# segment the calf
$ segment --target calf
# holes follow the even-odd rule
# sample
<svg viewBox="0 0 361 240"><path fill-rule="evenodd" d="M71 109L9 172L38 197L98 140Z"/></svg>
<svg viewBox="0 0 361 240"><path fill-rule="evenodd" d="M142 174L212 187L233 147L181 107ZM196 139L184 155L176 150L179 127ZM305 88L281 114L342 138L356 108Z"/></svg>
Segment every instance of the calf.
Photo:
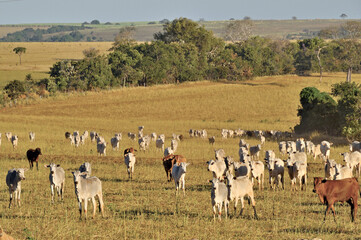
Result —
<svg viewBox="0 0 361 240"><path fill-rule="evenodd" d="M44 165L45 167L50 168L49 178L51 191L51 198L52 204L54 201L54 187L58 195L59 198L60 196L62 201L63 200L63 196L65 183L65 173L64 169L58 164L52 163L48 165Z"/></svg>
<svg viewBox="0 0 361 240"><path fill-rule="evenodd" d="M174 165L175 164L179 164L182 162L186 162L186 158L181 155L174 155L172 154L167 156L162 159L163 161L163 165L167 176L167 180L168 182L172 180L172 174L171 172ZM168 178L169 175L169 180Z"/></svg>
<svg viewBox="0 0 361 240"><path fill-rule="evenodd" d="M174 179L176 190L176 195L178 195L178 191L180 187L181 188L183 189L183 194L185 197L185 179L186 169L187 167L190 163L183 162L179 164L180 165L174 164L172 170L172 175Z"/></svg>
<svg viewBox="0 0 361 240"><path fill-rule="evenodd" d="M253 187L252 183L249 179L248 177L244 177L234 178L232 174L228 172L227 173L227 180L228 196L228 200L230 201L234 200L235 201L234 206L234 210L236 214L237 203L238 205L238 200L241 200L241 203L242 207L240 212L240 216L242 215L244 208L244 197L247 196L249 197L253 207L254 211L254 215L255 219L258 219L256 211L254 196Z"/></svg>
<svg viewBox="0 0 361 240"><path fill-rule="evenodd" d="M335 160L331 159L326 159L323 155L323 157L325 161L325 178L329 180L334 180L336 176L336 166L337 164Z"/></svg>
<svg viewBox="0 0 361 240"><path fill-rule="evenodd" d="M330 209L332 210L334 218L336 222L335 215L334 203L339 202L347 202L351 207L351 215L352 221L356 220L356 216L358 207L357 202L359 194L359 186L358 182L356 178L349 178L341 180L326 180L319 177L314 177L314 187L313 192L318 194L320 201L327 206L325 213L324 222Z"/></svg>
<svg viewBox="0 0 361 240"><path fill-rule="evenodd" d="M7 175L6 178L6 183L9 189L10 198L9 207L10 209L12 200L14 193L15 199L15 201L17 201L19 208L21 205L20 201L21 189L21 180L25 180L25 176L24 173L29 169L19 168L16 168L9 170Z"/></svg>
<svg viewBox="0 0 361 240"><path fill-rule="evenodd" d="M99 210L102 214L103 218L104 216L104 207L101 181L96 177L91 177L87 178L81 177L87 174L86 173L82 173L79 171L74 171L76 172L72 172L74 180L75 191L79 205L79 209L80 217L81 220L82 210L82 206L83 204L85 219L87 218L87 208L88 200L91 199L93 204L93 218L95 217L96 207L95 197L97 197L99 201Z"/></svg>
<svg viewBox="0 0 361 240"><path fill-rule="evenodd" d="M33 142L35 139L35 133L33 132L29 132L29 136L30 142Z"/></svg>
<svg viewBox="0 0 361 240"><path fill-rule="evenodd" d="M221 220L221 216L222 206L224 204L226 220L228 216L228 207L229 203L228 198L228 189L225 183L221 181L216 178L213 178L213 180L209 180L210 183L212 183L211 198L212 203L214 220L215 220L216 210L216 206L218 209L218 219Z"/></svg>
<svg viewBox="0 0 361 240"><path fill-rule="evenodd" d="M211 136L213 137L208 138L209 142L209 144L213 144L211 145L213 146L215 142L215 136Z"/></svg>
<svg viewBox="0 0 361 240"><path fill-rule="evenodd" d="M134 173L134 168L136 160L135 155L133 153L129 153L125 156L124 161L127 167L128 176L132 181L133 171Z"/></svg>
<svg viewBox="0 0 361 240"><path fill-rule="evenodd" d="M36 162L36 166L38 171L38 163L39 155L42 155L41 150L40 148L36 148L35 150L33 149L29 149L26 154L27 156L28 162L29 160L29 164L31 171L33 168L33 163Z"/></svg>
<svg viewBox="0 0 361 240"><path fill-rule="evenodd" d="M259 143L258 145L250 147L249 151L250 153L250 155L253 161L255 159L258 160L259 158L259 154L261 149L261 145Z"/></svg>

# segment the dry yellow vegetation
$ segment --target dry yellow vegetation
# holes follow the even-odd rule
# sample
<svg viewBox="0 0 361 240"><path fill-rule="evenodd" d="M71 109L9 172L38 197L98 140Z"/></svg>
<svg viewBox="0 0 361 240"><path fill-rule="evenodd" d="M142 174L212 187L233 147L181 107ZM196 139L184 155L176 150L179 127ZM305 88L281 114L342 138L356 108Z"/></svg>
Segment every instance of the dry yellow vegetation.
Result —
<svg viewBox="0 0 361 240"><path fill-rule="evenodd" d="M265 77L243 82L203 82L109 90L109 91L61 94L54 98L40 99L29 101L24 100L20 106L0 109L0 130L2 137L0 148L0 213L0 224L7 233L18 239L216 239L296 239L300 238L345 239L356 238L361 235L361 226L350 222L349 207L337 205L337 224L329 217L324 225L322 221L325 208L311 191L313 176L324 176L323 162L309 158L308 186L306 191L290 192L290 181L286 172L286 191L273 191L269 189L267 170L265 191L254 190L259 220L254 220L252 208L246 203L243 217L213 222L210 195L210 186L207 182L212 176L207 170L206 162L214 157L214 148L224 148L227 154L238 160L238 138L222 140L220 134L222 128L235 129L288 130L298 123L297 110L299 103L299 93L305 86L314 86L323 91L329 92L332 84L345 80L345 73L331 73L326 75L320 84L317 76L308 77L288 76ZM156 150L154 141L146 152L138 152L134 180L129 182L121 151L128 147L138 147L137 141L128 140L127 132L136 132L139 125L144 125L146 134L153 132L166 134L166 147L170 146L171 133L183 134L185 138L179 145L177 153L184 155L191 164L187 167L186 182L186 196L175 197L174 182L168 183L161 161L163 153ZM102 218L98 212L94 220L80 221L71 172L79 167L85 161L91 162L93 175L102 179L106 217ZM5 177L8 170L15 167L29 167L25 155L28 148L41 147L43 154L40 159L39 170L26 171L22 187L22 208L8 209L9 194L5 182ZM96 144L89 141L75 149L64 137L65 131L98 131L108 142L107 157L97 157ZM65 200L51 205L48 169L42 166L51 162L60 164L66 171ZM190 128L207 130L209 136L216 135L216 143L212 147L206 139L190 138L187 133ZM117 132L123 133L119 151L112 151L109 139ZM19 136L19 145L14 151L4 135L9 131ZM341 164L340 152L348 150L346 146L338 145L331 149L331 157ZM264 155L264 150L273 149L279 157L277 142L268 140L262 150L261 159ZM36 141L31 143L28 138L28 131L36 132ZM248 138L247 142L253 145L260 143L258 139ZM354 74L353 80L361 83L361 75ZM229 211L234 215L232 206ZM91 205L87 210L92 211Z"/></svg>

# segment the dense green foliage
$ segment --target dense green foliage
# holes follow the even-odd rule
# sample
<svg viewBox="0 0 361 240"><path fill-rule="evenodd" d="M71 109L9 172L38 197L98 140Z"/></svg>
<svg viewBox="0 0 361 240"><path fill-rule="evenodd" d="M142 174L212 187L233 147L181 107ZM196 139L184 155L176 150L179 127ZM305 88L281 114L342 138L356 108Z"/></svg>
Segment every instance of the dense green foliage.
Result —
<svg viewBox="0 0 361 240"><path fill-rule="evenodd" d="M316 131L325 132L329 134L335 134L339 133L339 127L337 111L337 105L330 95L324 92L320 92L317 88L311 87L305 87L300 93L300 100L301 106L298 110L298 114L297 114L300 118L300 124L294 128L297 133Z"/></svg>
<svg viewBox="0 0 361 240"><path fill-rule="evenodd" d="M61 41L78 41L82 40L83 36L79 31L87 28L83 26L64 26L60 25L58 26L53 26L47 29L38 29L34 30L33 28L27 28L21 31L18 31L13 33L9 33L6 37L0 38L0 42L35 42L50 41L54 42ZM68 34L57 35L50 38L43 35L57 33L61 33L64 32L72 32Z"/></svg>
<svg viewBox="0 0 361 240"><path fill-rule="evenodd" d="M301 106L298 111L298 115L300 118L300 124L294 127L297 133L301 133L315 131L323 132L336 135L341 133L349 139L359 139L361 136L361 86L353 82L342 82L332 86L332 95L338 98L337 104L330 95L313 87L305 87L300 93L300 100Z"/></svg>

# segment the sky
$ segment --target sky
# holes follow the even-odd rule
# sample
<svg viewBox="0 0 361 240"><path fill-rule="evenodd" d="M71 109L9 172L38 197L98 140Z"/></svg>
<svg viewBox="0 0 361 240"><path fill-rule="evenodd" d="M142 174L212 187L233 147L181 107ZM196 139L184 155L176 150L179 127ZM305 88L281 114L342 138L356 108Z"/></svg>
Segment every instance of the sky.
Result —
<svg viewBox="0 0 361 240"><path fill-rule="evenodd" d="M158 21L164 19L172 20L181 17L189 18L196 21L202 19L207 21L216 20L242 19L247 16L254 20L269 20L273 19L278 20L290 19L295 16L298 19L340 19L340 15L343 13L347 14L347 19L361 19L361 0L176 0L100 0L18 0L0 0L0 24L50 23L76 23L89 22L95 19L103 23L108 22L127 22L150 21Z"/></svg>

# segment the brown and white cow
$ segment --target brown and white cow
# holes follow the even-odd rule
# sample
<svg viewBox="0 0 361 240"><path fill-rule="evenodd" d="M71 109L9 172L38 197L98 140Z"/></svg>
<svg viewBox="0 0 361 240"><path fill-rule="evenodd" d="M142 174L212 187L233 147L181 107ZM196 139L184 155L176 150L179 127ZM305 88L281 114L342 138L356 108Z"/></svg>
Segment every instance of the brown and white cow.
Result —
<svg viewBox="0 0 361 240"><path fill-rule="evenodd" d="M172 174L171 172L174 165L175 164L177 163L178 164L182 162L186 162L186 158L184 156L180 155L175 155L171 154L167 156L166 156L161 160L163 160L163 164L165 171L167 175L167 180L170 181L172 180ZM169 175L169 179L168 177Z"/></svg>
<svg viewBox="0 0 361 240"><path fill-rule="evenodd" d="M359 194L359 186L358 182L356 178L348 178L340 180L327 180L320 177L314 177L314 188L313 192L317 193L319 198L321 202L327 206L325 213L324 222L325 220L330 209L331 209L333 213L334 219L336 222L335 215L334 203L339 202L347 202L351 207L351 217L353 222L356 218L357 210L358 207L357 202Z"/></svg>

